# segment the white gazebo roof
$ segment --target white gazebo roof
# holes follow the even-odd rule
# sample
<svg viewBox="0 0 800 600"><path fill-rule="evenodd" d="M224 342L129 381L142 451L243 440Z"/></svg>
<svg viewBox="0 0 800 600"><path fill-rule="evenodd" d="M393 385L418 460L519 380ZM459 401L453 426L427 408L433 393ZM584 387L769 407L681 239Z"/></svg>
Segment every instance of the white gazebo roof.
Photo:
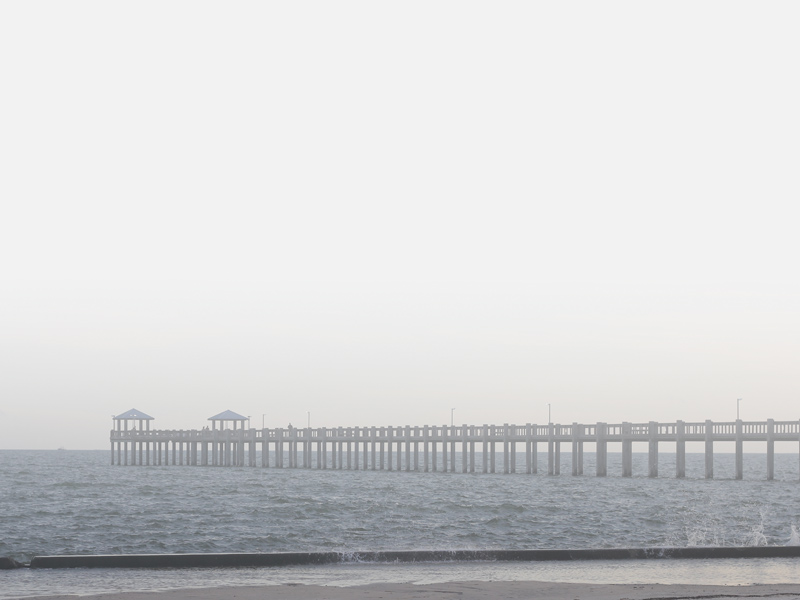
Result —
<svg viewBox="0 0 800 600"><path fill-rule="evenodd" d="M247 417L241 415L229 410L227 410L219 414L211 417L207 420L218 421L246 421Z"/></svg>
<svg viewBox="0 0 800 600"><path fill-rule="evenodd" d="M154 420L154 418L136 409L132 409L124 413L116 416L115 415L114 420Z"/></svg>

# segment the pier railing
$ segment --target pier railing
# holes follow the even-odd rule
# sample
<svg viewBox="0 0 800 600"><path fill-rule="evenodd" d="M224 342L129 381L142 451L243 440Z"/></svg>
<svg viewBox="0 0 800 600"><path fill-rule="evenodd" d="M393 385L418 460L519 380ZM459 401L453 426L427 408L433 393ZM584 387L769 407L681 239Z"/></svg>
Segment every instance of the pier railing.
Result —
<svg viewBox="0 0 800 600"><path fill-rule="evenodd" d="M399 470L459 472L523 472L516 464L519 447L524 447L524 473L538 473L539 444L546 448L548 474L560 474L560 457L562 444L571 444L573 475L583 475L583 447L585 443L595 444L597 476L607 475L607 451L609 443L621 443L623 476L632 476L632 442L647 442L649 455L648 476L658 477L658 443L676 443L676 477L685 477L685 442L703 442L705 446L705 476L712 478L714 442L735 442L736 456L735 477L741 480L743 442L767 442L767 479L774 477L774 442L779 441L800 442L800 421L770 421L644 423L532 424L356 427L170 430L111 430L112 465L255 466L285 468ZM502 466L498 467L496 454L502 454Z"/></svg>

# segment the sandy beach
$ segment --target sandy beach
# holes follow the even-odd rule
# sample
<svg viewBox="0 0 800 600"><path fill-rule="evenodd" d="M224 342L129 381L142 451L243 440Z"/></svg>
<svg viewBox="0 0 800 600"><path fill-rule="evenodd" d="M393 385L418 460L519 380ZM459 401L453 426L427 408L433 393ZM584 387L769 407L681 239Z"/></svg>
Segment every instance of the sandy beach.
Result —
<svg viewBox="0 0 800 600"><path fill-rule="evenodd" d="M421 585L389 583L350 587L297 585L209 588L154 592L130 592L84 596L91 600L217 600L221 599L256 600L363 600L371 599L424 600L455 598L462 600L483 600L489 598L513 600L531 599L552 600L642 600L653 599L674 600L694 598L748 598L793 600L800 597L800 584L780 584L745 586L661 585L657 584L603 585L522 581L507 582L503 581L487 582L476 581ZM40 600L56 600L76 597L75 596L40 596Z"/></svg>

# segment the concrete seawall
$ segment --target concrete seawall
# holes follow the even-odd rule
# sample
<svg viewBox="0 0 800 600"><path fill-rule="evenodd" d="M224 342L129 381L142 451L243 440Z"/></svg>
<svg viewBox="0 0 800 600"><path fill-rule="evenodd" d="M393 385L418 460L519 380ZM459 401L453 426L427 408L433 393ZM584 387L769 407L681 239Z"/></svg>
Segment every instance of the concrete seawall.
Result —
<svg viewBox="0 0 800 600"><path fill-rule="evenodd" d="M800 558L800 546L760 546L756 547L701 547L655 548L578 549L550 550L546 549L518 550L395 551L342 553L338 552L281 553L159 554L113 555L71 555L35 557L30 563L30 568L166 568L282 566L364 562L391 563L469 561L513 561L524 562L547 561L685 559Z"/></svg>

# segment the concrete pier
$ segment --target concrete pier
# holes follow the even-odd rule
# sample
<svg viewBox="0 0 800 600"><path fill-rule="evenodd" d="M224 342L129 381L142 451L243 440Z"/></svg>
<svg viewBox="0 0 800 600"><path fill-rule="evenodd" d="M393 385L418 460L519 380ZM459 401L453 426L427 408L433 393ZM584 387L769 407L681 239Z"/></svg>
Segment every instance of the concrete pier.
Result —
<svg viewBox="0 0 800 600"><path fill-rule="evenodd" d="M608 444L621 444L622 477L633 477L633 443L648 444L648 477L659 477L659 448L662 443L675 443L676 461L675 478L684 478L686 473L685 460L687 442L705 443L705 478L714 478L714 442L733 442L735 449L735 479L743 478L743 450L746 442L767 442L766 479L774 479L774 449L776 441L800 442L800 421L729 422L621 423L523 425L490 425L308 428L244 428L246 417L227 411L211 418L212 426L197 430L151 430L152 417L134 409L114 418L115 426L110 435L112 465L201 466L440 472L538 474L540 444L547 453L547 475L561 474L561 446L568 443L571 449L573 477L583 475L583 453L586 442L595 446L596 476L603 477L608 475ZM524 466L517 462L518 445L524 448ZM461 461L455 457L460 450Z"/></svg>

